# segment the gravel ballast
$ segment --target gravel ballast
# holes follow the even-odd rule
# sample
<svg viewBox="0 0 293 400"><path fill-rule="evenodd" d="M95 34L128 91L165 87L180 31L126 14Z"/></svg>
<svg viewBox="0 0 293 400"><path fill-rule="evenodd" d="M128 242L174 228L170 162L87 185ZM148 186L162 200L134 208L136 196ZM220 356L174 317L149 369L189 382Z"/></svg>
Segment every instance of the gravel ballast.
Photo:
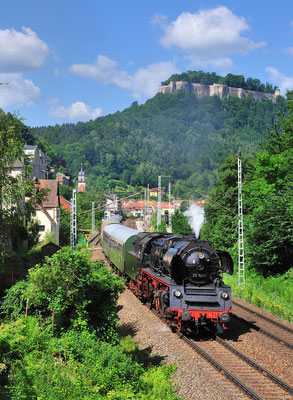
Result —
<svg viewBox="0 0 293 400"><path fill-rule="evenodd" d="M138 343L140 349L151 349L152 355L157 356L168 364L174 364L179 367L172 377L173 382L177 389L177 395L186 400L221 400L225 399L234 400L249 399L246 395L186 344L166 325L135 297L131 291L127 289L120 296L118 302L118 315L122 331L130 334ZM292 385L293 378L290 366L292 361L291 354L279 344L259 333L254 331L244 331L238 336L233 338L233 333L226 336L229 343L234 346L258 363L262 364L265 368ZM93 252L92 259L104 259L101 249ZM246 306L250 307L248 303L243 302Z"/></svg>
<svg viewBox="0 0 293 400"><path fill-rule="evenodd" d="M153 354L163 357L165 363L178 365L178 369L172 377L174 383L178 389L177 395L187 400L221 400L225 399L234 400L248 399L245 395L235 387L200 356L191 349L188 345L183 342L161 321L127 289L120 297L118 302L119 308L118 314L121 325L129 326L130 325L134 333L133 338L137 340L141 349L151 348Z"/></svg>

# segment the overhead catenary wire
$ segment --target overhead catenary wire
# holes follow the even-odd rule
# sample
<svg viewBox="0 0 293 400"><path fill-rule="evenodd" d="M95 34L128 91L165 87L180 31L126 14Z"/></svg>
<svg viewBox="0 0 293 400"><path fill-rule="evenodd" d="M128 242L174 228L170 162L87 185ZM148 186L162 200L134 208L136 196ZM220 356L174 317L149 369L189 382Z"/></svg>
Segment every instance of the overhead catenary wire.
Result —
<svg viewBox="0 0 293 400"><path fill-rule="evenodd" d="M79 216L93 211L94 210L101 210L106 208L106 204L98 207L92 208L89 210L84 211L77 214L77 216ZM142 190L139 191L134 193L128 196L121 199L120 200L120 201L125 200L129 198L133 197L141 193L142 192L144 191Z"/></svg>
<svg viewBox="0 0 293 400"><path fill-rule="evenodd" d="M229 212L235 215L235 216L238 214L236 213L230 209L222 205L211 199L209 195L205 193L201 192L197 190L194 190L194 192L195 192L206 198L213 203L224 209Z"/></svg>
<svg viewBox="0 0 293 400"><path fill-rule="evenodd" d="M232 210L220 204L214 200L212 200L210 196L207 193L201 192L197 190L193 190L193 192L197 193L209 200L210 202L215 204L221 208L225 209L225 210L234 215L237 216L238 214ZM78 213L77 216L79 216L88 213L93 211L91 210L101 210L106 208L106 205L102 205L104 206L94 207L96 208L88 210ZM134 197L144 191L142 190L139 191L134 193L128 196L121 199L121 201L125 200L129 198ZM283 197L281 194L279 195L275 195L275 197ZM98 192L100 193L92 193L95 194L102 194L102 192ZM237 196L237 192L235 195Z"/></svg>

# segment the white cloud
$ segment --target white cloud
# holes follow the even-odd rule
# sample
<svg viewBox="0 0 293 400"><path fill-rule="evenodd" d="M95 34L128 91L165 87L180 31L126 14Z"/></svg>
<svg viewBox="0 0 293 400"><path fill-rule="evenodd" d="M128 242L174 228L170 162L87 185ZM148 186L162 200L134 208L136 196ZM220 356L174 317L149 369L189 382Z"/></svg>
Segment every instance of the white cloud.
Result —
<svg viewBox="0 0 293 400"><path fill-rule="evenodd" d="M285 53L290 54L288 55L293 55L293 47L288 47L290 48L285 49Z"/></svg>
<svg viewBox="0 0 293 400"><path fill-rule="evenodd" d="M2 108L10 106L32 106L40 100L42 96L40 88L34 85L34 84L31 80L27 80L22 77L23 74L15 73L13 74L0 74L0 82L5 83L4 85L0 86L0 107Z"/></svg>
<svg viewBox="0 0 293 400"><path fill-rule="evenodd" d="M123 71L115 76L113 76L113 82L117 84L118 86L129 90L132 92L132 96L137 99L141 98L142 95L148 96L152 96L156 94L158 90L158 87L162 81L168 78L172 74L178 71L173 62L161 62L157 63L151 64L144 68L139 68L132 76Z"/></svg>
<svg viewBox="0 0 293 400"><path fill-rule="evenodd" d="M83 77L99 80L102 84L115 84L120 87L131 91L134 98L138 99L142 96L151 96L155 95L162 80L166 79L173 73L178 72L174 62L160 62L148 65L146 68L140 68L132 75L123 70L119 70L117 62L113 61L108 57L100 54L94 64L75 64L71 66L70 71L73 73Z"/></svg>
<svg viewBox="0 0 293 400"><path fill-rule="evenodd" d="M226 69L227 73L234 67L234 63L230 57L225 57L211 58L203 57L191 54L185 57L190 60L190 65L189 63L188 69L189 69L195 66L199 66L203 68L210 66L214 68L221 68L222 71Z"/></svg>
<svg viewBox="0 0 293 400"><path fill-rule="evenodd" d="M163 29L167 27L167 20L168 20L167 16L159 14L155 14L153 18L151 19L150 23L153 25L157 25L161 28Z"/></svg>
<svg viewBox="0 0 293 400"><path fill-rule="evenodd" d="M48 102L49 110L50 114L62 120L75 122L80 121L87 121L91 119L95 119L102 115L102 110L99 108L94 109L89 106L83 102L76 102L71 104L70 106L66 107L59 105L59 99L52 99Z"/></svg>
<svg viewBox="0 0 293 400"><path fill-rule="evenodd" d="M266 70L270 75L271 79L275 85L277 85L280 89L282 94L285 95L286 91L289 90L293 90L293 77L288 77L281 73L276 68L272 67L267 67Z"/></svg>
<svg viewBox="0 0 293 400"><path fill-rule="evenodd" d="M266 44L265 42L256 43L242 34L250 29L244 17L239 17L235 15L225 6L220 6L213 9L205 9L193 14L186 12L179 15L177 19L164 27L161 20L157 18L164 32L160 42L164 47L169 48L174 46L178 47L187 53L187 57L195 64L199 66L205 66L209 64L217 66L226 66L233 64L229 57L235 54L246 54L251 51Z"/></svg>
<svg viewBox="0 0 293 400"><path fill-rule="evenodd" d="M29 28L23 27L21 32L11 29L0 30L0 72L8 73L19 72L23 72L44 66L44 61L49 52L47 44L37 37L36 33Z"/></svg>
<svg viewBox="0 0 293 400"><path fill-rule="evenodd" d="M70 71L75 74L79 75L86 78L90 78L100 80L107 84L113 82L113 77L120 73L117 70L117 63L106 56L100 54L94 64L75 64L70 67Z"/></svg>

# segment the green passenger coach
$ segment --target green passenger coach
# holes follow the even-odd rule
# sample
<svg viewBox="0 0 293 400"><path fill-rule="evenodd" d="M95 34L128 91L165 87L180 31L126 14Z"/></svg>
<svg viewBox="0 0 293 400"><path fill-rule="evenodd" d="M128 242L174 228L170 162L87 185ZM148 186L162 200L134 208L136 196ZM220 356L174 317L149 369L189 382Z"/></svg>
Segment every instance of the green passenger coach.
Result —
<svg viewBox="0 0 293 400"><path fill-rule="evenodd" d="M133 279L136 280L138 274L137 267L137 261L136 256L134 250L134 245L136 240L137 234L140 232L131 228L126 227L118 223L119 221L112 220L106 221L102 225L101 245L102 245L105 254L109 259L121 272L126 274Z"/></svg>

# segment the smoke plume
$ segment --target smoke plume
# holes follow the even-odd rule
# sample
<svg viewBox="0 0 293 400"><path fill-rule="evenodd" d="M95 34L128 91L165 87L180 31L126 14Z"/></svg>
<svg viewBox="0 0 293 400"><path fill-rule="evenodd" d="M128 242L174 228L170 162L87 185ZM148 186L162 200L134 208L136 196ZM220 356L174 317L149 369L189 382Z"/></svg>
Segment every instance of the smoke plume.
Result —
<svg viewBox="0 0 293 400"><path fill-rule="evenodd" d="M188 222L191 228L194 233L196 238L200 237L199 236L200 230L203 224L204 220L204 209L194 204L191 204L188 210L186 210L183 214L188 217Z"/></svg>

